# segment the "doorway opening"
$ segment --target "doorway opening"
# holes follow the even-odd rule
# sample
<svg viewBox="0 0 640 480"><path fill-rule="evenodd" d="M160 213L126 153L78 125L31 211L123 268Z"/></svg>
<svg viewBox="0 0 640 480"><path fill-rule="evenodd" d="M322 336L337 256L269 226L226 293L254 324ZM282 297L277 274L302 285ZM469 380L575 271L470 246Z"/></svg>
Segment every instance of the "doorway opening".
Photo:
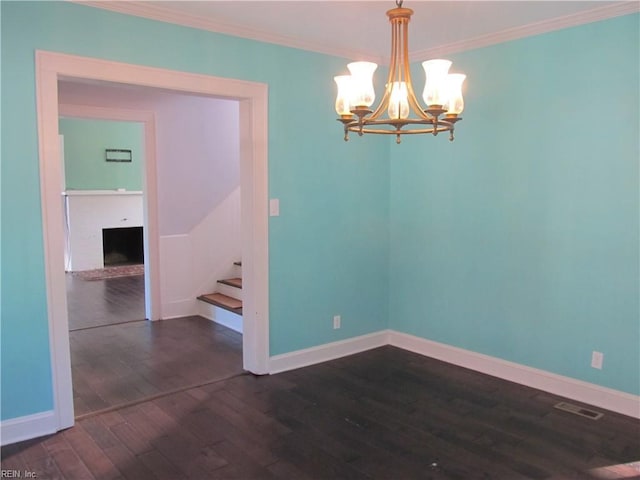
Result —
<svg viewBox="0 0 640 480"><path fill-rule="evenodd" d="M55 404L53 422L58 430L73 425L73 401L71 383L67 306L60 276L64 273L64 238L62 224L62 206L59 201L61 170L58 147L57 128L58 109L56 89L58 80L71 78L131 85L134 78L136 85L207 96L229 98L240 102L240 162L242 193L242 219L244 314L242 345L243 367L256 374L268 373L268 312L267 157L267 85L241 81L55 53L38 51L36 55L41 183L49 321L52 340L52 357ZM148 199L145 203L145 238L149 245L149 257L145 265L145 281L150 294L148 318L154 321L169 317L162 302L161 273L161 261L159 249L157 171L154 159L145 166L145 189ZM153 135L146 135L145 146L151 160L155 158L155 133L153 129L153 118L142 119Z"/></svg>
<svg viewBox="0 0 640 480"><path fill-rule="evenodd" d="M146 202L143 175L147 161L144 147L146 134L151 130L150 113L125 111L114 108L100 109L85 105L71 105L59 103L60 158L62 167L65 276L68 326L69 332L128 322L145 320L151 310L150 282L145 282L145 257L150 257L149 246L144 236L144 207ZM105 149L113 145L126 146L132 154L127 162L110 163L105 157Z"/></svg>
<svg viewBox="0 0 640 480"><path fill-rule="evenodd" d="M69 156L65 163L67 174L77 188L92 183L104 186L107 178L112 178L111 191L74 190L69 198L82 206L89 201L92 208L70 209L71 231L77 226L72 214L91 211L88 218L78 222L91 231L82 238L94 241L68 242L82 252L93 242L104 269L67 276L75 419L107 409L116 408L193 385L207 383L242 373L242 333L226 331L225 327L232 328L223 312L195 311L188 308L197 295L213 289L218 275L229 276L235 261L241 259L238 101L179 94L146 87L126 87L104 82L82 82L68 79L59 83L58 97L62 108L85 106L132 110L145 109L153 114L157 132L158 198L164 315L175 318L159 322L145 322L141 277L120 277L121 272L135 274L142 255L143 234L142 215L136 213L136 204L142 211L142 185L135 183L135 171L126 168L140 166L141 152L135 133L143 131L115 122L100 122L98 131L92 134L89 127L82 128L82 144L100 155L91 166L104 173L97 182L93 171L86 173L86 166L74 158L79 147L69 122L61 123ZM131 146L133 163L105 163L101 148L108 145ZM196 317L195 313L225 326L218 326ZM89 282L82 281L85 273L91 275ZM134 191L118 187L127 183ZM202 367L193 366L194 357ZM81 158L92 158L89 151ZM92 277L96 273L105 277Z"/></svg>

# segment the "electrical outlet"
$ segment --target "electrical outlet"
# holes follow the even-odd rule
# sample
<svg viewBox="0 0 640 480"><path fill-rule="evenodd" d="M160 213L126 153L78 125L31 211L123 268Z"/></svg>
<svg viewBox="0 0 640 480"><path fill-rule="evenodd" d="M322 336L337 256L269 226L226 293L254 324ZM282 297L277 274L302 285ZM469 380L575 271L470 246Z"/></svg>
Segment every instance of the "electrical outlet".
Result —
<svg viewBox="0 0 640 480"><path fill-rule="evenodd" d="M340 329L341 327L341 316L339 315L335 315L333 318L333 328L336 329Z"/></svg>
<svg viewBox="0 0 640 480"><path fill-rule="evenodd" d="M592 351L591 367L598 369L602 369L603 367L603 358L604 356L602 352Z"/></svg>

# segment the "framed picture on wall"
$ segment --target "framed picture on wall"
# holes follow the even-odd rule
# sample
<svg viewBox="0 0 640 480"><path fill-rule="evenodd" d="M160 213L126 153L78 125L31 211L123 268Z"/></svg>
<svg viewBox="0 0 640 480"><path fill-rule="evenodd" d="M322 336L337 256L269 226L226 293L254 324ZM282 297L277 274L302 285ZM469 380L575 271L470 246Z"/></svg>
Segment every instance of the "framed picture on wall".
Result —
<svg viewBox="0 0 640 480"><path fill-rule="evenodd" d="M106 149L106 162L132 162L132 151L129 149Z"/></svg>

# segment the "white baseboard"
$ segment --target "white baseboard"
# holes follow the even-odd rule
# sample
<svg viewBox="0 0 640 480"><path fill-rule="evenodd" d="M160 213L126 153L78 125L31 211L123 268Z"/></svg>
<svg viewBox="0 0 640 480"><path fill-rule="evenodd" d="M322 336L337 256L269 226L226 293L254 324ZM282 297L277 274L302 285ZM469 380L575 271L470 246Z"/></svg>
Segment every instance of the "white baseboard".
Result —
<svg viewBox="0 0 640 480"><path fill-rule="evenodd" d="M7 445L55 433L57 430L57 425L54 410L44 412L2 421L0 424L0 445Z"/></svg>
<svg viewBox="0 0 640 480"><path fill-rule="evenodd" d="M516 383L535 388L584 403L640 419L640 396L634 395L541 370L415 336L391 330L384 330L370 334L270 357L269 373L273 374L336 359L386 345L390 345L449 363ZM58 430L54 410L2 421L0 425L0 445L6 445L55 433ZM212 320L199 309L198 314Z"/></svg>
<svg viewBox="0 0 640 480"><path fill-rule="evenodd" d="M196 299L186 299L183 300L165 303L162 306L162 319L170 319L183 317L196 315L197 313Z"/></svg>
<svg viewBox="0 0 640 480"><path fill-rule="evenodd" d="M385 330L348 339L292 352L271 357L269 363L269 373L273 374L295 369L319 363L358 353L388 344L388 331Z"/></svg>
<svg viewBox="0 0 640 480"><path fill-rule="evenodd" d="M388 344L413 352L486 374L568 398L636 418L640 418L640 396L630 394L530 367L482 354L425 339L411 335L390 330L388 334Z"/></svg>

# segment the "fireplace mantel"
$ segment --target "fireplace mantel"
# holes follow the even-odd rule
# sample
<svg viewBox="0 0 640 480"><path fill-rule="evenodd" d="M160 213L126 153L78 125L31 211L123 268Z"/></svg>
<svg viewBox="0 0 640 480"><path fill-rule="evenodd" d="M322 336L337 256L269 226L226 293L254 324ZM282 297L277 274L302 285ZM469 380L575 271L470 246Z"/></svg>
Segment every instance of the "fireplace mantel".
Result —
<svg viewBox="0 0 640 480"><path fill-rule="evenodd" d="M143 226L143 191L109 190L68 190L62 193L64 201L66 238L65 267L66 271L80 271L104 268L102 229Z"/></svg>
<svg viewBox="0 0 640 480"><path fill-rule="evenodd" d="M93 196L116 195L141 195L144 193L141 191L133 191L121 189L115 190L69 190L62 192L62 196Z"/></svg>

